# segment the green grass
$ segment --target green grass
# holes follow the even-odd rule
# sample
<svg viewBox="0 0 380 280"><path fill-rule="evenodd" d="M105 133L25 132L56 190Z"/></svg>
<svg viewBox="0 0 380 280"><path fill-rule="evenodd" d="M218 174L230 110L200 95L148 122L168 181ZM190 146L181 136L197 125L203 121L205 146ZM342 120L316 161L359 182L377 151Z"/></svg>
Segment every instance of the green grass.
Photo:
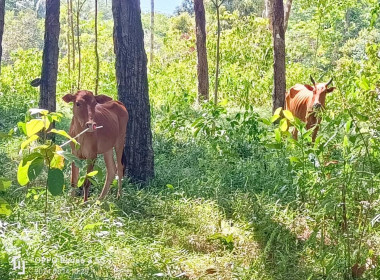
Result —
<svg viewBox="0 0 380 280"><path fill-rule="evenodd" d="M12 179L12 186L3 196L13 207L11 216L1 218L1 256L0 279L329 279L341 279L342 272L338 264L329 272L323 262L336 254L335 237L321 246L320 225L312 208L298 203L294 186L295 173L290 169L287 153L265 148L265 138L257 142L247 141L242 138L229 140L194 137L186 130L176 132L175 137L167 137L168 132L155 129L154 141L156 177L144 189L124 181L122 200L116 201L116 188L112 188L106 200L100 204L96 199L102 188L93 185L89 202L84 204L81 198L71 198L67 187L63 196L53 197L49 195L47 216L44 212L45 198L43 192L44 180L33 182L29 188L21 188L17 185L15 176L19 160L18 149L23 137L2 140L1 175ZM25 263L25 275L18 275L11 262L13 256L20 256ZM70 122L69 114L58 126L67 130ZM65 168L65 180L68 187L70 179L70 170ZM99 160L100 167L104 169L104 164ZM330 221L330 230L335 222ZM19 121L24 117L20 114Z"/></svg>

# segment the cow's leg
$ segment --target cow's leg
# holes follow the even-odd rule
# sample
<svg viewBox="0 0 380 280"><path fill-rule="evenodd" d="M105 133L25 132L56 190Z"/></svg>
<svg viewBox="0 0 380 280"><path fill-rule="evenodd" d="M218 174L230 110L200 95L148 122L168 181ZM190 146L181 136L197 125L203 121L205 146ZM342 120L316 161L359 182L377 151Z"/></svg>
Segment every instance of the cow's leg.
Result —
<svg viewBox="0 0 380 280"><path fill-rule="evenodd" d="M77 193L77 185L79 174L79 169L73 162L71 165L72 169L71 176L71 188L72 186L71 195L73 197L75 197Z"/></svg>
<svg viewBox="0 0 380 280"><path fill-rule="evenodd" d="M109 191L111 182L115 177L116 172L116 168L115 163L113 157L113 149L112 149L102 154L104 155L104 159L106 166L107 171L106 172L106 180L102 191L99 197L99 199L103 199L106 196Z"/></svg>
<svg viewBox="0 0 380 280"><path fill-rule="evenodd" d="M122 142L123 143L121 143L115 147L116 155L117 170L118 178L118 187L117 198L118 200L121 196L122 192L122 179L124 175L124 167L122 161L124 146L124 138Z"/></svg>
<svg viewBox="0 0 380 280"><path fill-rule="evenodd" d="M89 193L89 189L91 182L87 179L86 179L83 185L84 191L84 201L85 203L88 199ZM96 158L92 158L94 159L88 159L87 162L87 174L93 171L93 169L95 162Z"/></svg>

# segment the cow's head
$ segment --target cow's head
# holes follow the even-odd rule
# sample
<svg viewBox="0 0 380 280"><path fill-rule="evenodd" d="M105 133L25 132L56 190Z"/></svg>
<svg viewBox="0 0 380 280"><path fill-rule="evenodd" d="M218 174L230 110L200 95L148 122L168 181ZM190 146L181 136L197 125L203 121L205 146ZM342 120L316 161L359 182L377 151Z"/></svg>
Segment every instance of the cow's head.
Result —
<svg viewBox="0 0 380 280"><path fill-rule="evenodd" d="M310 78L313 84L313 86L311 86L307 85L307 88L313 92L312 106L313 110L316 109L324 108L325 104L325 102L326 94L332 92L335 88L336 87L332 87L328 88L329 84L331 84L331 83L333 79L332 78L326 83L316 83L312 76L310 74Z"/></svg>
<svg viewBox="0 0 380 280"><path fill-rule="evenodd" d="M95 130L97 125L94 119L95 117L95 106L98 104L102 104L112 100L112 98L104 95L100 95L94 96L92 92L84 90L81 90L74 94L68 94L63 97L63 100L67 103L73 102L73 117L79 124L82 129L89 128L89 133Z"/></svg>

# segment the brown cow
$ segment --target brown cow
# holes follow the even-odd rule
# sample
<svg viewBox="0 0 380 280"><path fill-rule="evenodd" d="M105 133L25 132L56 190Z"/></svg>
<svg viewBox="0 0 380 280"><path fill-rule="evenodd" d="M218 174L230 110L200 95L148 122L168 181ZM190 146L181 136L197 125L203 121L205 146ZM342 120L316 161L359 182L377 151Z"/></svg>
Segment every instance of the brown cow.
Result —
<svg viewBox="0 0 380 280"><path fill-rule="evenodd" d="M327 88L332 81L332 79L326 83L315 83L315 82L312 76L310 76L313 86L297 84L291 88L286 94L286 106L285 104L286 110L292 111L290 112L302 121L306 123L306 128L309 129L316 126L313 132L312 137L314 143L318 130L321 119L316 116L316 111L320 109L324 109L325 103L326 94L332 92L336 87ZM298 131L294 128L293 132L293 136L296 140Z"/></svg>
<svg viewBox="0 0 380 280"><path fill-rule="evenodd" d="M72 153L81 159L88 159L87 173L92 171L97 154L103 154L107 171L106 180L102 191L99 198L100 199L104 198L108 192L112 181L115 177L117 169L118 181L118 192L117 197L119 198L121 194L121 181L124 174L126 163L126 158L124 153L124 149L128 116L128 112L122 103L118 101L113 101L110 97L103 95L94 96L92 92L84 90L80 90L75 94L67 94L62 99L67 103L73 102L73 116L69 132L70 136L74 137L87 128L89 130L77 138L81 146L77 150L72 142L71 145ZM79 169L72 162L72 170L71 185L75 188L77 184L79 175ZM87 179L84 183L84 201L87 201L90 183ZM115 148L117 163L115 166L113 155L113 148ZM72 195L75 195L75 189L73 189ZM96 128L102 126L102 128Z"/></svg>

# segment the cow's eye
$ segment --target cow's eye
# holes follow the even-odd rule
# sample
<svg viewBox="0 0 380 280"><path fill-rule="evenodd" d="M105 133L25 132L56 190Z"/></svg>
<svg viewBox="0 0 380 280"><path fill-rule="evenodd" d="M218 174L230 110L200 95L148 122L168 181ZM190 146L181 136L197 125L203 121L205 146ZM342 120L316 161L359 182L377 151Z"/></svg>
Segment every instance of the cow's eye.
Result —
<svg viewBox="0 0 380 280"><path fill-rule="evenodd" d="M79 108L80 104L79 102L78 102L76 102L76 106L78 106Z"/></svg>

